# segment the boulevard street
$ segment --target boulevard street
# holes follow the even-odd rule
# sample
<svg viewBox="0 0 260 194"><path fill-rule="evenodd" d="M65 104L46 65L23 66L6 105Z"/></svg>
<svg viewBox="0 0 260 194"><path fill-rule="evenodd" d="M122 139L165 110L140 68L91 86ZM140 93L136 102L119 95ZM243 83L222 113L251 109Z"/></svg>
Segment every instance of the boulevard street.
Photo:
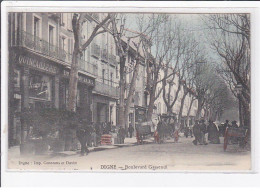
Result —
<svg viewBox="0 0 260 194"><path fill-rule="evenodd" d="M143 145L138 145L134 144L127 146L118 147L113 149L106 149L99 151L92 151L86 156L80 156L79 152L74 152L73 154L63 155L57 155L49 157L43 156L38 156L29 160L28 158L24 159L20 158L19 161L30 161L34 163L34 165L23 166L27 169L37 169L48 170L52 169L61 170L69 170L106 171L122 171L126 170L131 172L138 171L163 171L167 170L180 171L213 171L215 170L228 172L233 171L245 171L250 170L251 163L250 156L251 152L239 148L238 145L229 145L226 152L223 151L223 136L221 139L221 144L193 145L191 141L195 138L189 138L181 137L178 143L173 143L173 140L168 140L164 143L160 144L156 144L152 142L147 143ZM14 159L11 163L12 164L19 162ZM41 165L37 165L37 161L41 161ZM136 138L132 138L133 142Z"/></svg>

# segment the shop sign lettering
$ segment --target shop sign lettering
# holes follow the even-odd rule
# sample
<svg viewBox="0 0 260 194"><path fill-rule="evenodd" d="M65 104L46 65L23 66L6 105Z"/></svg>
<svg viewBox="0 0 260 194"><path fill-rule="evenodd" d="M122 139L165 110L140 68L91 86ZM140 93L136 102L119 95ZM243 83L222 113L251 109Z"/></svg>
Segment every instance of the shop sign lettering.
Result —
<svg viewBox="0 0 260 194"><path fill-rule="evenodd" d="M93 80L81 75L79 75L78 80L81 82L86 83L92 85L94 85L94 80ZM69 77L70 73L69 71L64 70L63 73L64 76Z"/></svg>
<svg viewBox="0 0 260 194"><path fill-rule="evenodd" d="M40 61L36 59L31 58L27 56L20 55L18 59L19 64L31 66L31 67L39 69L52 73L56 74L57 72L58 74L58 70L57 67L51 65L44 62Z"/></svg>

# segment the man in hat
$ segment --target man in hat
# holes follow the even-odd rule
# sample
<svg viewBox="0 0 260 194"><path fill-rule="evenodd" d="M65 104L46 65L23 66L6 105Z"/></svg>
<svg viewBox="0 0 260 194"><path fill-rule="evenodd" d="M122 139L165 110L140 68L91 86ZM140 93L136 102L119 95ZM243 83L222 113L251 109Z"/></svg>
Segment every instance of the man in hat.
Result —
<svg viewBox="0 0 260 194"><path fill-rule="evenodd" d="M232 126L230 127L237 128L238 128L237 121L233 120L235 121L232 121Z"/></svg>
<svg viewBox="0 0 260 194"><path fill-rule="evenodd" d="M236 130L238 128L237 121L233 120L235 121L232 121L232 123L231 127ZM231 138L230 137L231 143L236 144L238 143L238 138L234 137L232 137Z"/></svg>
<svg viewBox="0 0 260 194"><path fill-rule="evenodd" d="M206 140L205 135L207 132L207 128L205 122L204 118L203 120L202 118L199 122L199 125L201 133L201 142L202 144L207 145L207 144Z"/></svg>
<svg viewBox="0 0 260 194"><path fill-rule="evenodd" d="M224 137L225 136L225 132L227 128L231 126L229 123L229 120L226 120L225 124L224 122L223 128L221 128L220 134Z"/></svg>
<svg viewBox="0 0 260 194"><path fill-rule="evenodd" d="M130 137L131 139L134 131L134 129L132 125L133 124L130 124L128 130Z"/></svg>
<svg viewBox="0 0 260 194"><path fill-rule="evenodd" d="M89 151L86 145L87 143L87 134L88 134L86 126L85 126L83 121L81 120L78 122L80 123L78 128L76 132L76 135L81 145L81 153L82 157L86 152L86 156L87 155Z"/></svg>
<svg viewBox="0 0 260 194"><path fill-rule="evenodd" d="M196 145L198 144L196 143L200 143L201 145L201 133L200 129L199 122L198 120L195 120L195 123L193 127L193 132L195 139L194 141L193 139L193 144Z"/></svg>
<svg viewBox="0 0 260 194"><path fill-rule="evenodd" d="M214 144L218 144L220 143L219 134L219 133L216 126L210 118L209 123L208 127L207 125L208 136L208 140L209 142Z"/></svg>

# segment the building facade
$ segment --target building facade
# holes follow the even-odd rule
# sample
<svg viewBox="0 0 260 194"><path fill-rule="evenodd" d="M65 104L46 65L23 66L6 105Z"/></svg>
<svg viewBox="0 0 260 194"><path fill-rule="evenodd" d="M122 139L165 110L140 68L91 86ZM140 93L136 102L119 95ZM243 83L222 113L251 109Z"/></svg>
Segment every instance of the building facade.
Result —
<svg viewBox="0 0 260 194"><path fill-rule="evenodd" d="M66 109L68 103L69 83L69 79L74 43L74 37L72 29L72 21L73 13L31 13L9 13L8 18L9 26L8 24L9 68L9 88L8 92L9 98L9 144L12 145L20 144L28 131L28 127L22 123L21 115L28 109L37 110L47 108ZM105 32L96 36L79 59L79 67L77 95L77 110L83 118L90 122L112 122L110 123L117 126L118 114L119 90L119 61L113 36L109 32ZM131 123L135 128L135 123L146 121L148 95L145 91L146 81L146 69L144 59L144 55L140 49L141 62L138 71L135 90L132 102L130 106L129 119L127 122L127 127ZM82 39L86 41L90 36L95 27L107 14L88 13L82 27ZM133 75L133 64L135 60L136 54L134 43L141 40L132 40L127 59L126 68L129 73L126 73L126 85L129 86ZM167 110L161 94L155 103L156 107L155 114L162 114L167 112ZM187 97L183 113L184 118L187 110L191 97ZM191 110L190 117L194 116L196 111L196 102L194 102ZM177 113L179 109L179 99L172 111ZM171 91L173 97L176 91L175 85ZM128 92L128 88L126 87L126 96ZM159 83L158 90L162 87Z"/></svg>
<svg viewBox="0 0 260 194"><path fill-rule="evenodd" d="M8 31L9 35L9 93L9 140L10 144L17 144L21 143L28 130L28 126L24 126L21 120L21 116L27 109L36 110L47 108L65 109L68 102L68 87L73 48L73 37L72 28L70 24L72 14L65 15L52 13L9 13L8 17L9 23ZM79 81L77 94L77 110L80 114L92 120L92 92L95 85L96 73L95 66L92 64L80 59Z"/></svg>

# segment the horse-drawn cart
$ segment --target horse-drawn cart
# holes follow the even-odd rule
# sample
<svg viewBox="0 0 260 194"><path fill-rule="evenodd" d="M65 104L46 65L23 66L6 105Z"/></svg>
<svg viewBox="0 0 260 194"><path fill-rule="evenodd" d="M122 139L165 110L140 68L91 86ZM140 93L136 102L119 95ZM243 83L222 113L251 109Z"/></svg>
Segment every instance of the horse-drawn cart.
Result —
<svg viewBox="0 0 260 194"><path fill-rule="evenodd" d="M236 127L228 127L225 132L224 139L224 151L226 151L227 147L231 139L231 143L233 143L232 140L236 143L239 144L240 147L245 147L246 143L247 144L249 136L249 129L246 127L234 128Z"/></svg>
<svg viewBox="0 0 260 194"><path fill-rule="evenodd" d="M136 133L137 143L143 144L143 142L145 139L153 134L155 130L154 129L154 125L151 120L150 122L144 122L136 124Z"/></svg>

